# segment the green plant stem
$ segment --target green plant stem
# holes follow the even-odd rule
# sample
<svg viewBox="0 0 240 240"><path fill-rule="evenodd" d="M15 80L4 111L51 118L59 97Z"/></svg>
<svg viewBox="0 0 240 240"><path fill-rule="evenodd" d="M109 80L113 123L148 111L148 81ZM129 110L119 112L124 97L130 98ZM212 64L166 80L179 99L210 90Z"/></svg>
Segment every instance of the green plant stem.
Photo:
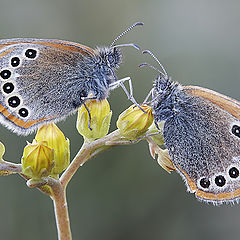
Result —
<svg viewBox="0 0 240 240"><path fill-rule="evenodd" d="M84 142L84 143L79 151L69 166L62 175L60 179L63 188L66 188L67 185L73 176L80 166L84 165L83 164L94 156L103 151L107 149L111 146L111 142L113 142L119 140L120 142L121 136L119 130L115 130L115 131L109 134L102 138L89 143L90 142ZM108 143L107 145L105 144Z"/></svg>
<svg viewBox="0 0 240 240"><path fill-rule="evenodd" d="M8 172L10 174L17 173L21 173L22 171L22 166L21 164L17 164L5 161L4 160L0 160L0 171L4 171L3 172L5 171L6 173Z"/></svg>
<svg viewBox="0 0 240 240"><path fill-rule="evenodd" d="M55 214L56 222L58 233L58 240L71 240L72 238L69 219L68 208L66 197L66 193L65 188L63 188L60 182L60 181L52 179L49 178L48 185L52 188L52 192L51 196L53 201Z"/></svg>

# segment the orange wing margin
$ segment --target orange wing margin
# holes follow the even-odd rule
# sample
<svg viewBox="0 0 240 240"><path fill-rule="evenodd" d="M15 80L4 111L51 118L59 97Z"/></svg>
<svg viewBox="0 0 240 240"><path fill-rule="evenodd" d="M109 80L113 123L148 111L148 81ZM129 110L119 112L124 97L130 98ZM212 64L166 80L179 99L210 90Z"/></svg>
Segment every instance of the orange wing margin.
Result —
<svg viewBox="0 0 240 240"><path fill-rule="evenodd" d="M187 180L187 183L190 189L190 192L193 193L199 198L203 200L210 201L220 201L229 200L233 200L240 197L240 188L238 188L232 192L218 193L214 194L214 193L205 192L197 188L196 184L192 181L184 170L183 170L178 166L177 166L179 170L183 173Z"/></svg>
<svg viewBox="0 0 240 240"><path fill-rule="evenodd" d="M239 119L240 119L240 102L224 95L208 89L196 86L185 86L184 85L183 90L193 95L201 97L206 99L215 104L224 110L228 112L233 116Z"/></svg>
<svg viewBox="0 0 240 240"><path fill-rule="evenodd" d="M7 118L12 122L16 124L18 126L26 129L34 125L39 122L43 122L41 121L52 119L50 118L44 118L36 120L28 121L24 121L18 118L13 115L11 115L5 107L0 104L0 112Z"/></svg>
<svg viewBox="0 0 240 240"><path fill-rule="evenodd" d="M22 43L27 43L36 44L53 47L56 48L67 50L67 51L78 52L84 55L94 54L94 50L92 48L76 43L61 40L45 39L19 39L13 40L15 39L9 39L9 42L7 41L1 44L0 42L0 50L5 47L10 45Z"/></svg>

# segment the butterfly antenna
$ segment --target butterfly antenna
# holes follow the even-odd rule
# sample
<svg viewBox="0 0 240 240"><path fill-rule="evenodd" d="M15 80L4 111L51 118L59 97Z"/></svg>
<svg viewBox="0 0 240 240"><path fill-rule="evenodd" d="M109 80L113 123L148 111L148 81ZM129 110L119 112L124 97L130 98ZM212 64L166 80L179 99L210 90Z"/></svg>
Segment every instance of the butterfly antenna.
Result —
<svg viewBox="0 0 240 240"><path fill-rule="evenodd" d="M166 75L161 71L155 67L147 63L143 63L138 66L141 67L139 68L144 67L146 66L151 68L158 72L163 76L166 77Z"/></svg>
<svg viewBox="0 0 240 240"><path fill-rule="evenodd" d="M140 47L137 45L133 43L129 43L125 44L121 44L112 46L111 48L123 47L130 46L136 48L138 50L140 50Z"/></svg>
<svg viewBox="0 0 240 240"><path fill-rule="evenodd" d="M137 26L141 26L144 24L141 22L137 22L128 28L118 36L117 36L111 44L110 47L113 47L116 42L123 36L135 27Z"/></svg>
<svg viewBox="0 0 240 240"><path fill-rule="evenodd" d="M161 63L155 55L149 50L145 50L141 53L146 54L146 53L152 56L160 66L163 71L165 78L168 78L168 75L165 69Z"/></svg>

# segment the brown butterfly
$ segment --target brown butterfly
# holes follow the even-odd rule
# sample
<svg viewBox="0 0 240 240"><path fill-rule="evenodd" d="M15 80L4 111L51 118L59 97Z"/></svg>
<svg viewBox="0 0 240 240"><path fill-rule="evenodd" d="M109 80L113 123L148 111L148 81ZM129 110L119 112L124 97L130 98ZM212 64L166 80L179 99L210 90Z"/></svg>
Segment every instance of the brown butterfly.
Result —
<svg viewBox="0 0 240 240"><path fill-rule="evenodd" d="M119 86L121 86L128 95L130 100L136 103L131 92L129 94L122 82L128 80L131 88L130 78L125 78L118 81L115 73L122 61L122 54L119 47L126 46L132 46L138 49L135 44L127 44L115 45L117 40L133 28L143 24L138 22L133 25L116 38L110 46L93 49L83 45L66 41L59 40L39 39L29 39L27 38L0 40L0 79L1 83L0 96L0 122L7 127L16 133L25 135L30 133L42 124L52 121L56 122L60 120L73 112L83 104L84 104L91 94L91 99L101 100L107 98L111 90Z"/></svg>
<svg viewBox="0 0 240 240"><path fill-rule="evenodd" d="M163 121L163 133L165 144L167 148L172 162L178 173L181 175L187 186L188 191L195 194L198 199L216 204L228 203L238 201L240 197L240 102L216 92L201 87L193 86L183 86L178 83L171 80L160 62L149 50L143 52L148 53L154 57L161 67L162 71L159 70L159 75L155 81L152 91L152 99L151 103L153 108L154 118L157 125ZM147 66L154 67L147 64L142 64L142 66Z"/></svg>

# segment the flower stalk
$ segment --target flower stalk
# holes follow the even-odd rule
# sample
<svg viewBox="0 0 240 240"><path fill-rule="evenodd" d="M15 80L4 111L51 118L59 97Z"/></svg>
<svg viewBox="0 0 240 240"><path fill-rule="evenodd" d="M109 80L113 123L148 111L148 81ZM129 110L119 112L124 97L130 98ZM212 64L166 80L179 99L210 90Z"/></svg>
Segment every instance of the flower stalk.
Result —
<svg viewBox="0 0 240 240"><path fill-rule="evenodd" d="M47 183L51 187L52 191L52 195L51 195L53 202L57 228L58 234L58 239L61 240L71 240L72 238L70 224L69 216L68 211L68 207L66 197L66 189L64 189L59 180L51 179L53 180Z"/></svg>
<svg viewBox="0 0 240 240"><path fill-rule="evenodd" d="M0 174L4 175L16 173L27 180L27 186L31 188L36 188L50 196L53 202L59 240L71 240L72 238L69 217L66 195L66 189L68 184L80 166L100 153L116 145L126 145L135 143L146 137L148 131L156 131L156 129L149 129L153 121L152 108L146 105L141 106L145 112L134 106L132 106L122 113L119 118L117 123L118 129L108 134L112 114L109 103L105 100L99 101L91 100L79 109L77 124L77 129L84 139L84 143L70 164L70 158L69 141L55 124L50 124L42 126L38 131L36 136L32 143L28 143L24 150L22 160L22 164L16 164L7 162L2 159L5 149L4 144L0 145ZM154 151L154 154L158 152Z"/></svg>

